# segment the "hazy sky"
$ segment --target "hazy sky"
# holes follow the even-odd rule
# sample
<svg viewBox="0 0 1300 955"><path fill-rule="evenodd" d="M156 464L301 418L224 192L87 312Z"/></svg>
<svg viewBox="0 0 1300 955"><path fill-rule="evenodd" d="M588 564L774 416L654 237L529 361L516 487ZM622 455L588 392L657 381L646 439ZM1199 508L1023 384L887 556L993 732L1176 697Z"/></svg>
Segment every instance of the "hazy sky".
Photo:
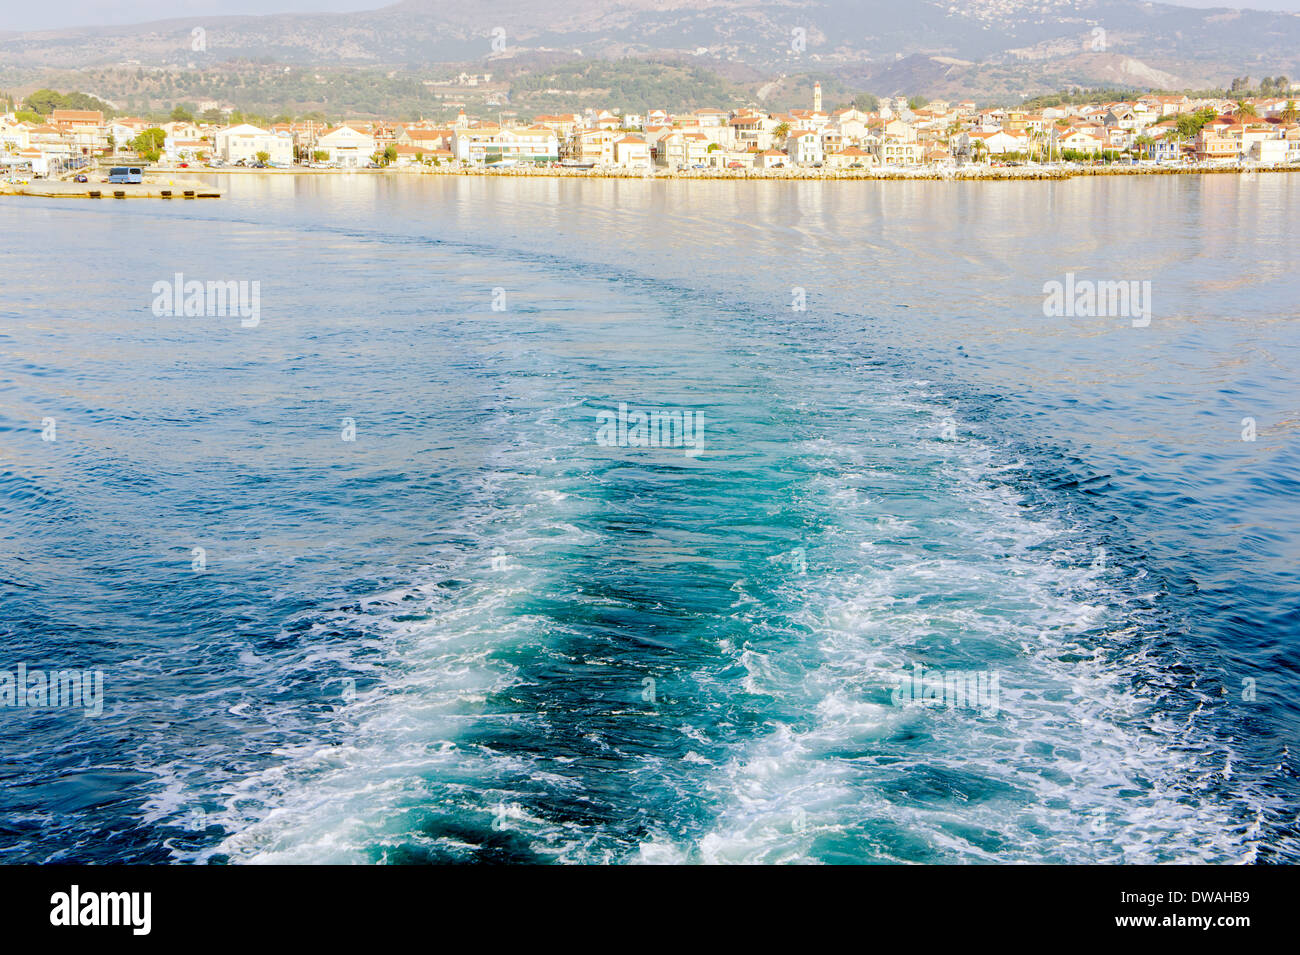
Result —
<svg viewBox="0 0 1300 955"><path fill-rule="evenodd" d="M287 12L326 12L373 9L388 5L392 0L69 0L47 5L24 0L0 0L0 30L45 29L102 24L122 24L164 19L236 14ZM1300 12L1300 0L1163 0L1176 4L1195 7L1241 7Z"/></svg>

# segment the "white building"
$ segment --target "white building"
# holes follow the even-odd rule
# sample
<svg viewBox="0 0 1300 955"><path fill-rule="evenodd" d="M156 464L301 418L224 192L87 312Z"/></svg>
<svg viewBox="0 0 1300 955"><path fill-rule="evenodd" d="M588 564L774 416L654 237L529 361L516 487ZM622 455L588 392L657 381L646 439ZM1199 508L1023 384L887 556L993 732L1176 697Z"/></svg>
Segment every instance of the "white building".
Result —
<svg viewBox="0 0 1300 955"><path fill-rule="evenodd" d="M808 130L795 130L788 134L786 143L787 153L791 163L799 165L811 165L823 162L824 158L821 138L816 131Z"/></svg>
<svg viewBox="0 0 1300 955"><path fill-rule="evenodd" d="M293 136L268 131L249 124L240 124L215 132L214 154L226 163L255 162L259 153L268 153L269 162L279 165L291 165L293 161Z"/></svg>
<svg viewBox="0 0 1300 955"><path fill-rule="evenodd" d="M652 161L650 147L645 140L638 136L629 135L620 139L615 142L615 164L623 167L648 171L652 166Z"/></svg>
<svg viewBox="0 0 1300 955"><path fill-rule="evenodd" d="M362 168L372 162L376 149L376 143L372 134L347 125L343 125L323 133L316 141L315 150L328 153L326 161L342 168Z"/></svg>
<svg viewBox="0 0 1300 955"><path fill-rule="evenodd" d="M453 130L451 142L451 155L463 162L491 165L518 163L556 162L559 157L558 139L554 130L542 125L515 129L486 126Z"/></svg>

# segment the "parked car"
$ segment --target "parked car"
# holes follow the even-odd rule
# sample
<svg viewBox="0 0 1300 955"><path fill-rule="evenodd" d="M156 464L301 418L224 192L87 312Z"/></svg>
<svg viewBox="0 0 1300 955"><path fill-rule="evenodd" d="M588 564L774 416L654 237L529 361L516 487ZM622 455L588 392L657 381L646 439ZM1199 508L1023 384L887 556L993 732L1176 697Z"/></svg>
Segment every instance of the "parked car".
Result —
<svg viewBox="0 0 1300 955"><path fill-rule="evenodd" d="M737 169L744 168L744 164L738 161L732 161L728 163L728 168Z"/></svg>
<svg viewBox="0 0 1300 955"><path fill-rule="evenodd" d="M179 164L179 168L187 168L189 167L189 163L187 162L183 162Z"/></svg>
<svg viewBox="0 0 1300 955"><path fill-rule="evenodd" d="M75 182L80 183L88 183L89 181L88 176L84 174L78 174L75 178Z"/></svg>

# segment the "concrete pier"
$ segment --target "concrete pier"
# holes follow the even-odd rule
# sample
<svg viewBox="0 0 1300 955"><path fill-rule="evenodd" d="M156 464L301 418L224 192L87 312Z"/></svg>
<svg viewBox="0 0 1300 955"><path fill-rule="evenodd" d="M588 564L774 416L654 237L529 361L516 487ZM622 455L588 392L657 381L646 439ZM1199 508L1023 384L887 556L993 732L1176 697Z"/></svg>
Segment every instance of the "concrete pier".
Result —
<svg viewBox="0 0 1300 955"><path fill-rule="evenodd" d="M191 179L161 179L137 184L114 184L96 181L80 183L72 181L32 180L24 185L0 181L0 194L61 198L117 199L138 198L169 199L221 198L224 191L207 183Z"/></svg>

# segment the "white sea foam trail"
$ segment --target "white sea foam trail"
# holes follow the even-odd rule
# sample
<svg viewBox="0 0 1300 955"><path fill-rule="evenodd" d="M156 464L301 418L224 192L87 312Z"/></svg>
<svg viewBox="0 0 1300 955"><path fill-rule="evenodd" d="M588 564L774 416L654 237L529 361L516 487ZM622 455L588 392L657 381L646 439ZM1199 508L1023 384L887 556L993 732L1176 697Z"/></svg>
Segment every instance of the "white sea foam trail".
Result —
<svg viewBox="0 0 1300 955"><path fill-rule="evenodd" d="M227 834L197 856L249 863L337 863L460 861L498 851L515 860L547 851L547 838L558 833L533 832L526 841L509 839L509 829L526 820L512 787L535 771L528 758L465 742L468 731L511 718L490 713L489 698L506 691L519 678L511 659L547 642L553 622L522 606L535 595L554 589L555 554L592 543L589 534L576 526L585 507L578 484L557 463L557 452L571 445L568 437L558 446L552 416L571 417L573 401L532 417L531 433L504 444L479 472L477 484L460 488L458 540L440 545L433 560L413 573L411 583L322 616L315 626L357 633L357 642L379 650L350 663L355 693L343 692L336 707L336 729L328 738L276 750L272 763L253 773L232 777L207 801L221 804L206 819Z"/></svg>
<svg viewBox="0 0 1300 955"><path fill-rule="evenodd" d="M1149 649L1161 596L1140 567L1120 565L1087 543L1081 529L1024 499L1025 468L978 439L918 382L859 409L858 428L832 439L812 438L797 453L811 463L803 506L828 519L762 601L745 592L733 611L752 636L731 650L746 673L744 690L769 701L773 715L759 739L738 746L711 783L721 808L711 826L692 843L648 839L637 857L644 862L1083 862L1252 861L1264 799L1255 787L1230 779L1231 747L1202 725L1196 690L1181 685ZM918 665L942 674L998 675L996 696L914 703L895 694Z"/></svg>

